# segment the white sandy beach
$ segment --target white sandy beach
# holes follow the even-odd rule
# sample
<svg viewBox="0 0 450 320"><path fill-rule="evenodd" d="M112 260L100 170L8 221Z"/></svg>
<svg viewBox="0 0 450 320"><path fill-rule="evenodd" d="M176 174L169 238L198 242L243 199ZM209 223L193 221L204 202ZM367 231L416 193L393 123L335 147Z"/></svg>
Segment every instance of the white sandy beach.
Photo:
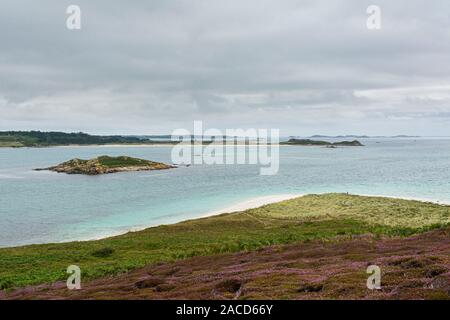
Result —
<svg viewBox="0 0 450 320"><path fill-rule="evenodd" d="M257 197L238 202L221 209L210 211L209 212L188 218L182 218L178 221L169 224L190 220L209 217L222 214L242 211L259 207L265 205L279 202L307 195L305 194L275 194L273 195L269 195ZM97 236L80 239L73 239L61 241L61 242L74 241L83 241L98 240L121 235L130 232L136 232L149 228L158 226L162 224L149 224L147 225L133 227L119 231L105 233ZM428 199L409 197L400 197L384 195L366 194L352 194L356 195L372 197L379 197L427 202L443 205L450 205L450 202ZM322 194L321 192L316 194Z"/></svg>
<svg viewBox="0 0 450 320"><path fill-rule="evenodd" d="M203 218L221 214L233 212L242 211L249 209L256 208L265 205L295 198L304 195L302 194L277 194L275 195L261 196L238 202L231 205L222 209L210 211L188 219L181 219L178 222L195 219ZM61 241L61 242L74 241L83 241L98 240L102 239L121 235L130 232L134 232L141 231L148 228L155 227L162 224L149 224L147 225L134 227L119 231L106 233L93 237L89 237L81 239L73 239Z"/></svg>
<svg viewBox="0 0 450 320"><path fill-rule="evenodd" d="M276 195L272 195L257 197L247 200L236 203L229 206L225 208L218 210L213 211L201 216L206 217L220 214L241 211L258 207L269 204L283 201L291 199L298 197L303 196L303 194L278 194Z"/></svg>

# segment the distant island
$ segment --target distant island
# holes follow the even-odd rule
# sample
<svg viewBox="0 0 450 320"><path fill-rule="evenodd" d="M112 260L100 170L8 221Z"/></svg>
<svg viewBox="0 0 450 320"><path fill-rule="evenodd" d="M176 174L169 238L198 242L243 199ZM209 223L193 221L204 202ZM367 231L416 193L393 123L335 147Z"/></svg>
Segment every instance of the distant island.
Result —
<svg viewBox="0 0 450 320"><path fill-rule="evenodd" d="M29 131L4 131L0 133L0 147L45 147L54 146L77 145L97 145L120 144L151 144L170 143L171 141L162 142L160 141L153 141L149 139L132 136L127 136L115 135L109 136L91 135L81 132L75 133L53 132Z"/></svg>
<svg viewBox="0 0 450 320"><path fill-rule="evenodd" d="M15 148L26 147L45 147L64 146L79 145L83 146L92 145L174 145L180 143L180 140L173 140L171 135L136 136L110 135L103 136L101 135L91 135L86 133L80 132L73 133L57 132L27 131L0 131L0 147L11 147ZM193 136L183 136L181 141L189 143L189 139L192 142L202 139L201 143L207 145L216 141L225 141L231 138L226 136L216 137L213 141L211 136Z"/></svg>
<svg viewBox="0 0 450 320"><path fill-rule="evenodd" d="M174 168L176 167L174 166L142 159L125 156L112 157L108 156L102 156L88 160L78 159L73 159L62 163L58 165L47 168L42 168L34 169L37 171L48 170L60 173L93 175L106 174L120 172L155 170L160 170Z"/></svg>
<svg viewBox="0 0 450 320"><path fill-rule="evenodd" d="M401 135L387 136L378 136L358 135L339 135L335 136L323 135L314 135L306 138L310 138L314 139L319 138L324 138L341 139L345 139L352 138L361 139L380 138L419 138L420 136Z"/></svg>
<svg viewBox="0 0 450 320"><path fill-rule="evenodd" d="M333 147L342 146L364 146L362 143L357 140L350 141L332 142L318 140L304 139L298 139L292 138L285 142L281 142L280 144L285 145L291 145L312 146L323 146L333 148Z"/></svg>

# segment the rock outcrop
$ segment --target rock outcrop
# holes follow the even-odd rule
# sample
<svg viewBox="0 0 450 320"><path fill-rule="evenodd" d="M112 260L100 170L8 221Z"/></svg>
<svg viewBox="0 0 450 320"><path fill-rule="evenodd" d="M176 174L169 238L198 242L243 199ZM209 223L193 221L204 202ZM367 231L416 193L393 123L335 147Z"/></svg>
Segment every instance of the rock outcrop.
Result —
<svg viewBox="0 0 450 320"><path fill-rule="evenodd" d="M48 168L34 169L37 170L48 170L61 173L95 175L122 172L136 171L155 170L160 170L174 168L176 166L168 165L163 163L157 162L125 156L112 157L108 156L101 156L88 160L78 159L76 158Z"/></svg>

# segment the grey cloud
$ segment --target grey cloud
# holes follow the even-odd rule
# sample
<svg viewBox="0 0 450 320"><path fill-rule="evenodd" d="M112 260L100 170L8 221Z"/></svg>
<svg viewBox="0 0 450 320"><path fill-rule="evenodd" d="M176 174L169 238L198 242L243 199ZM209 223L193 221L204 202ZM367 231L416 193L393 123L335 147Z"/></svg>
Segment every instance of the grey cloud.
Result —
<svg viewBox="0 0 450 320"><path fill-rule="evenodd" d="M189 127L195 119L205 120L207 125L220 127L264 126L281 128L283 134L346 133L389 134L444 134L450 99L439 87L450 86L450 18L450 2L442 0L376 1L382 10L382 30L369 32L366 27L366 9L373 1L318 0L314 1L285 0L207 1L194 0L136 1L129 3L118 1L43 1L5 0L0 5L0 122L0 129L82 130L95 133L166 133L180 126ZM82 31L68 31L65 27L65 8L73 2L82 8ZM406 87L411 89L392 95L388 91Z"/></svg>

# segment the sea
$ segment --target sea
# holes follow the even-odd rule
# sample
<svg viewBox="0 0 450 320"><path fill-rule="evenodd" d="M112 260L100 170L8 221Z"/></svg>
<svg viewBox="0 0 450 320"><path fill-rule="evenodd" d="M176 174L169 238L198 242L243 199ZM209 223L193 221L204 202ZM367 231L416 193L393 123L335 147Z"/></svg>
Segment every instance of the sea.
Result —
<svg viewBox="0 0 450 320"><path fill-rule="evenodd" d="M336 192L420 199L450 204L450 138L371 138L359 140L366 146L332 148L296 146L279 146L279 173L272 175L261 175L259 164L197 164L168 170L131 172L93 176L64 174L47 171L36 171L32 169L52 166L73 158L87 159L103 155L117 156L124 155L172 164L171 146L76 146L41 148L0 148L0 248L34 244L96 239L157 225L174 223L203 216L231 205L257 197L284 194L314 194Z"/></svg>

